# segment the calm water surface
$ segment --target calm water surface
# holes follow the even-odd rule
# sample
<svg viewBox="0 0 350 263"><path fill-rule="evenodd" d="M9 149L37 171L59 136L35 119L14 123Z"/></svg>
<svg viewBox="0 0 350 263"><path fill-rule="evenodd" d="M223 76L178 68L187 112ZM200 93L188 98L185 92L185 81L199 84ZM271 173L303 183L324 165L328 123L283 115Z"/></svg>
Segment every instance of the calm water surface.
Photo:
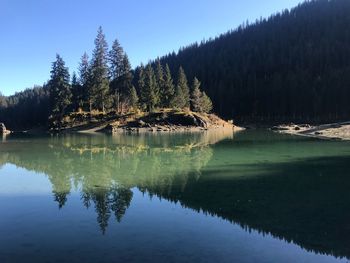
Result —
<svg viewBox="0 0 350 263"><path fill-rule="evenodd" d="M228 132L174 135L80 135L41 137L19 137L9 136L0 140L0 263L83 262L347 262L350 257L350 143L314 140L262 131L248 131L234 135Z"/></svg>

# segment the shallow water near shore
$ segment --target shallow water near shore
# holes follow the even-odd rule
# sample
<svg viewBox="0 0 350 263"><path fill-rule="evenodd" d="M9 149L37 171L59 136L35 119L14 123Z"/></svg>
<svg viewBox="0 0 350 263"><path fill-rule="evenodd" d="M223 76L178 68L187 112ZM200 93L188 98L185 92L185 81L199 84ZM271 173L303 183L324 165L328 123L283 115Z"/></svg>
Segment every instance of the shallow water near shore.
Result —
<svg viewBox="0 0 350 263"><path fill-rule="evenodd" d="M41 262L346 262L350 255L350 142L324 141L263 131L246 131L235 134L227 131L176 134L106 135L68 135L43 137L17 136L5 136L0 144L0 263Z"/></svg>

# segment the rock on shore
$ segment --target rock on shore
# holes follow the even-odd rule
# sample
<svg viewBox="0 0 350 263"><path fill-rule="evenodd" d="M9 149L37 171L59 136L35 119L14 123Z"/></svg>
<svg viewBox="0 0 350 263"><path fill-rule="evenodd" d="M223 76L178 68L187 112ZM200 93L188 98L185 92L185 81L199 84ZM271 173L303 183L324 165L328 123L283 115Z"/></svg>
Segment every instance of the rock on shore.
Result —
<svg viewBox="0 0 350 263"><path fill-rule="evenodd" d="M0 134L3 134L1 135L6 134L12 133L11 132L11 131L6 129L6 127L4 123L0 123Z"/></svg>

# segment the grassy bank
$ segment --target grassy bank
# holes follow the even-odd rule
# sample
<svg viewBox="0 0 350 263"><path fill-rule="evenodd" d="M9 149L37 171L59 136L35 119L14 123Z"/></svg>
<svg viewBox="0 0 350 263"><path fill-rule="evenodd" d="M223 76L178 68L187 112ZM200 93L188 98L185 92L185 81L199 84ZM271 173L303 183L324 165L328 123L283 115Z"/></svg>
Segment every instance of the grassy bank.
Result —
<svg viewBox="0 0 350 263"><path fill-rule="evenodd" d="M105 113L99 112L74 112L66 116L60 121L52 121L50 128L50 132L104 132L108 133L127 132L165 132L188 131L197 131L215 129L224 129L239 130L240 128L234 125L232 122L223 120L214 114L200 113L189 111L181 111L170 109L163 109L149 113L141 112L139 111L122 114L118 114L114 112Z"/></svg>

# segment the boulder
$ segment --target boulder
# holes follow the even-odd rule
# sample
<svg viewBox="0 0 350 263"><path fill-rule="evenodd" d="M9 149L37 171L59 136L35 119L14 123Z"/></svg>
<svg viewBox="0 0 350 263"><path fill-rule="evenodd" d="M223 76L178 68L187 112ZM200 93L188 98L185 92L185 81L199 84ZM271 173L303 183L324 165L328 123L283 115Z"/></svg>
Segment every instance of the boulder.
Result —
<svg viewBox="0 0 350 263"><path fill-rule="evenodd" d="M0 134L7 134L11 132L5 128L7 127L5 126L4 123L0 123Z"/></svg>
<svg viewBox="0 0 350 263"><path fill-rule="evenodd" d="M141 127L146 127L147 125L143 120L139 120L137 124L139 126L137 127L143 128Z"/></svg>
<svg viewBox="0 0 350 263"><path fill-rule="evenodd" d="M197 114L194 114L193 118L194 120L195 126L198 126L204 128L208 128L208 122L203 118Z"/></svg>

